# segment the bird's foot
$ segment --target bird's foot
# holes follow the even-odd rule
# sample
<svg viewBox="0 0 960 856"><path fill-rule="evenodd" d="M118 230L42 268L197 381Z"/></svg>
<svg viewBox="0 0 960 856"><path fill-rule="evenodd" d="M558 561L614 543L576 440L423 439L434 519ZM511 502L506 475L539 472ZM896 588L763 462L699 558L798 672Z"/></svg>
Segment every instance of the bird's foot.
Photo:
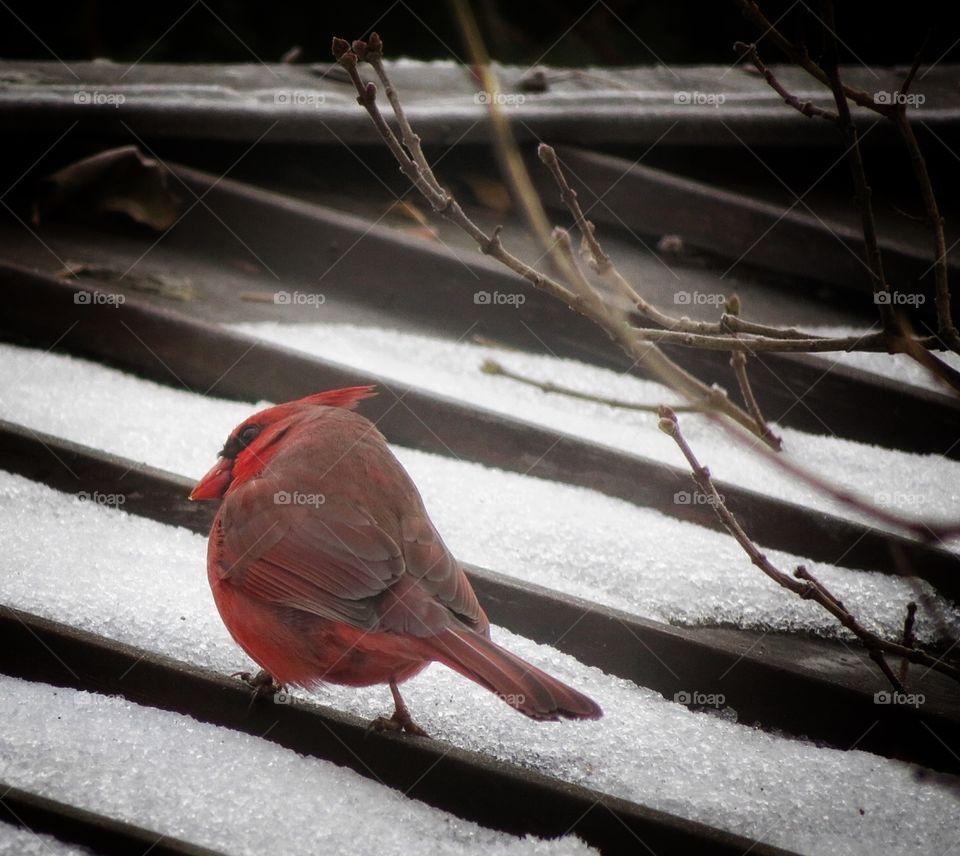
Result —
<svg viewBox="0 0 960 856"><path fill-rule="evenodd" d="M262 698L274 698L277 693L286 693L286 687L282 684L278 683L273 676L265 670L261 670L255 675L245 671L233 673L230 677L238 677L253 690L252 695L253 699Z"/></svg>
<svg viewBox="0 0 960 856"><path fill-rule="evenodd" d="M395 679L391 677L389 684L395 703L395 711L391 717L378 717L371 722L368 730L384 731L386 730L398 732L403 731L420 737L431 737L428 733L416 724L413 720L406 705L401 696Z"/></svg>
<svg viewBox="0 0 960 856"><path fill-rule="evenodd" d="M423 737L431 737L428 733L413 721L408 711L395 711L391 717L380 716L374 719L370 724L368 731L384 732L382 731L404 732Z"/></svg>

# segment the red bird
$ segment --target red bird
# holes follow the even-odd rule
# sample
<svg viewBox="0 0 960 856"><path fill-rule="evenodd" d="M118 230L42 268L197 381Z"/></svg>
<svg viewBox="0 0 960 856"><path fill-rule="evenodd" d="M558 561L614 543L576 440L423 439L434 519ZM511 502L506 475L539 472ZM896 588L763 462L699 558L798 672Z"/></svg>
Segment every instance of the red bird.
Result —
<svg viewBox="0 0 960 856"><path fill-rule="evenodd" d="M464 572L431 523L418 490L371 421L351 411L360 400L375 394L371 386L359 386L320 393L261 411L238 426L229 437L216 463L189 495L192 500L223 500L212 527L208 548L208 578L219 613L233 638L264 671L256 680L262 686L293 684L308 688L327 682L355 686L389 683L395 703L394 715L376 725L424 734L412 720L397 687L436 660L495 693L526 716L540 720L601 717L602 711L595 702L489 640L489 622Z"/></svg>

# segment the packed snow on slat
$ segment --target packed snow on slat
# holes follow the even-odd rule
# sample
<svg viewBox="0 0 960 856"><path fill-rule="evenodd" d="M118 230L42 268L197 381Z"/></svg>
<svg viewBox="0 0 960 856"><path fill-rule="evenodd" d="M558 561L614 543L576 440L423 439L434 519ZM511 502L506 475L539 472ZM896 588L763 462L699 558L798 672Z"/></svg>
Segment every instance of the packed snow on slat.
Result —
<svg viewBox="0 0 960 856"><path fill-rule="evenodd" d="M9 823L0 821L0 856L96 856L92 851L84 847L66 843L46 834L36 833L27 828L15 826Z"/></svg>
<svg viewBox="0 0 960 856"><path fill-rule="evenodd" d="M304 756L265 740L166 711L140 706L122 699L0 676L0 758L8 784L169 836L232 854L390 854L404 856L421 851L425 841L436 854L496 854L500 856L581 856L593 851L572 835L557 841L521 839L478 826L409 798L392 789L329 762ZM0 824L0 850L3 854L4 824Z"/></svg>
<svg viewBox="0 0 960 856"><path fill-rule="evenodd" d="M606 713L599 722L532 723L494 697L444 667L433 666L405 686L405 696L416 718L433 736L627 799L804 852L940 852L951 846L960 816L954 778L921 775L915 766L857 751L841 752L736 724L734 698L719 716L698 713L498 627L493 638L597 699ZM831 625L812 605L786 595L762 578L735 550L723 551L724 537L583 489L567 487L403 449L395 449L418 483L441 532L460 558L661 619L682 617L691 624L727 621L755 626L826 631ZM5 518L0 602L223 673L253 668L222 627L205 580L205 537L123 513L118 497L90 501L6 473L0 481L0 507ZM6 347L0 383L5 418L193 477L209 467L229 430L251 413L256 405L222 401L164 387L77 359ZM895 632L903 618L899 606L915 593L908 581L814 564L815 570L863 615L878 615L883 632ZM317 691L315 699L368 719L390 711L389 693L383 686L364 689L329 687ZM957 630L953 607L937 602L950 618L950 632ZM926 619L919 631L930 639L938 627ZM801 558L773 555L788 566ZM3 752L19 752L17 740Z"/></svg>

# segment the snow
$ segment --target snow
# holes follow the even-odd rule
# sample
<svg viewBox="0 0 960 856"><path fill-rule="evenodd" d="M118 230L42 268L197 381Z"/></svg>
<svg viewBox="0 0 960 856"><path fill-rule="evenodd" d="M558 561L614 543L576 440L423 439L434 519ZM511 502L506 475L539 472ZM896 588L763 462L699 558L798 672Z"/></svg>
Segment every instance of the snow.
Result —
<svg viewBox="0 0 960 856"><path fill-rule="evenodd" d="M685 469L685 462L671 439L656 429L656 416L543 392L519 381L480 372L485 359L494 359L514 373L540 381L551 381L580 391L645 404L676 403L677 395L658 383L576 361L391 330L343 324L283 324L268 322L236 325L236 329L262 339L455 398L483 408L616 448ZM790 459L840 486L856 491L869 501L898 510L910 518L955 520L960 499L960 461L881 448L836 437L829 428L829 415L824 415L823 434L812 434L776 425ZM874 523L760 459L754 451L732 443L725 432L700 415L680 414L681 429L701 461L709 467L714 478L816 509Z"/></svg>
<svg viewBox="0 0 960 856"><path fill-rule="evenodd" d="M949 394L948 388L937 378L911 358L902 354L891 355L883 353L857 352L835 352L816 355L818 358L832 364L846 365L878 376L882 378L898 381L921 388ZM807 329L817 335L835 337L841 337L863 334L863 329L840 326L814 326ZM936 356L953 368L960 371L960 356L948 351L936 352ZM879 332L878 326L872 332Z"/></svg>
<svg viewBox="0 0 960 856"><path fill-rule="evenodd" d="M519 715L483 689L436 664L404 686L404 695L417 721L437 738L627 799L787 847L810 853L943 852L954 842L960 811L954 777L918 778L918 767L857 751L842 752L744 727L733 722L736 698L728 698L724 717L695 713L629 681L606 675L557 651L495 627L494 639L597 699L606 716L597 722L535 723ZM262 847L259 835L284 836L284 820L264 825L258 818L287 810L300 822L314 792L314 764L258 741L168 714L142 714L129 704L59 691L54 699L45 688L0 679L0 763L9 782L63 799L78 798L81 785L90 791L87 805L184 838L209 827L212 835L230 835L230 819L239 825L238 841ZM206 538L64 494L8 474L0 482L0 512L6 521L0 570L0 602L225 674L252 666L221 626L205 579ZM388 689L328 687L316 694L320 702L369 718L390 711ZM190 794L191 813L183 813L182 793ZM216 798L224 789L232 793L229 801ZM358 779L350 794L365 792ZM274 770L282 786L269 786ZM178 784L172 796L164 795L171 782ZM258 800L270 800L258 816ZM378 828L375 818L358 825Z"/></svg>
<svg viewBox="0 0 960 856"><path fill-rule="evenodd" d="M35 833L25 828L19 828L5 822L0 822L0 856L94 856L93 852L85 848L63 842L49 835Z"/></svg>
<svg viewBox="0 0 960 856"><path fill-rule="evenodd" d="M0 741L0 757L7 758L7 779L13 785L166 835L233 854L313 854L318 852L410 856L429 842L430 853L566 856L594 852L572 835L557 841L521 839L485 828L435 809L332 763L303 756L265 740L194 720L187 716L137 705L121 699L0 676L0 717L5 725ZM0 854L4 836L0 828Z"/></svg>
<svg viewBox="0 0 960 856"><path fill-rule="evenodd" d="M433 519L451 549L462 560L654 620L686 625L725 624L760 630L777 629L840 636L838 623L813 603L789 596L750 565L730 537L584 488L560 484L394 446L394 450L419 487ZM22 424L196 479L211 466L230 431L263 404L229 402L155 384L88 361L9 346L0 346L0 413ZM895 637L901 630L906 602L931 598L945 617L941 626L923 610L918 614L917 637L928 642L941 635L960 636L960 615L925 583L831 566L777 551L767 551L773 561L788 570L803 562L874 629ZM15 544L30 527L29 512L18 527L9 527L4 540ZM27 513L32 499L9 512L15 516ZM20 547L27 561L32 547L27 539Z"/></svg>

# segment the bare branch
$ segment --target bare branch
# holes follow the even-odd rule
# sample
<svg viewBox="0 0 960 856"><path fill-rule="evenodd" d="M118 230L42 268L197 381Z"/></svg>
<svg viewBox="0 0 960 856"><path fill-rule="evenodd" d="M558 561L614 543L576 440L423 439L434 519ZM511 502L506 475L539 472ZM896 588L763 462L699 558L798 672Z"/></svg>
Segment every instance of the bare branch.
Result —
<svg viewBox="0 0 960 856"><path fill-rule="evenodd" d="M778 451L783 449L782 439L771 430L763 415L752 389L747 370L747 355L742 351L735 351L731 354L730 363L733 370L746 406L756 422L758 432L765 438L767 444ZM733 295L727 304L730 315L738 316L741 306L740 301L737 295Z"/></svg>
<svg viewBox="0 0 960 856"><path fill-rule="evenodd" d="M796 96L790 93L779 81L768 67L761 61L755 44L747 44L737 41L733 48L741 54L741 58L748 57L770 87L780 95L784 102L808 118L817 117L832 121L837 121L839 116L835 112L821 108L809 101L802 101Z"/></svg>
<svg viewBox="0 0 960 856"><path fill-rule="evenodd" d="M741 547L754 565L775 582L805 599L813 600L833 616L859 639L891 683L896 691L903 692L903 686L886 662L884 655L894 655L938 671L960 682L960 670L918 648L888 641L863 627L840 601L802 566L797 569L795 578L777 569L752 541L728 507L714 485L708 469L699 462L680 430L675 413L665 405L660 411L659 428L674 440L687 461L696 484L708 499L720 521Z"/></svg>
<svg viewBox="0 0 960 856"><path fill-rule="evenodd" d="M822 4L824 37L826 45L827 67L827 79L833 93L838 115L838 123L844 136L847 148L847 157L854 185L855 195L861 215L861 222L866 252L866 261L870 271L874 295L884 332L890 334L894 332L896 324L891 302L889 285L885 279L871 199L872 192L867 180L860 149L858 132L852 120L847 97L840 79L837 41L832 0L823 0Z"/></svg>
<svg viewBox="0 0 960 856"><path fill-rule="evenodd" d="M631 411L651 413L659 413L660 405L644 404L582 392L566 386L547 381L539 381L509 370L494 360L486 359L481 367L481 371L487 374L505 377L538 389L544 392L564 395L569 397ZM687 405L672 405L672 409L676 412L701 412L700 408Z"/></svg>
<svg viewBox="0 0 960 856"><path fill-rule="evenodd" d="M917 604L914 602L908 602L907 607L902 636L902 644L906 647L910 648L915 646L914 626L917 609ZM906 684L909 667L909 661L902 660L899 676L901 683Z"/></svg>

